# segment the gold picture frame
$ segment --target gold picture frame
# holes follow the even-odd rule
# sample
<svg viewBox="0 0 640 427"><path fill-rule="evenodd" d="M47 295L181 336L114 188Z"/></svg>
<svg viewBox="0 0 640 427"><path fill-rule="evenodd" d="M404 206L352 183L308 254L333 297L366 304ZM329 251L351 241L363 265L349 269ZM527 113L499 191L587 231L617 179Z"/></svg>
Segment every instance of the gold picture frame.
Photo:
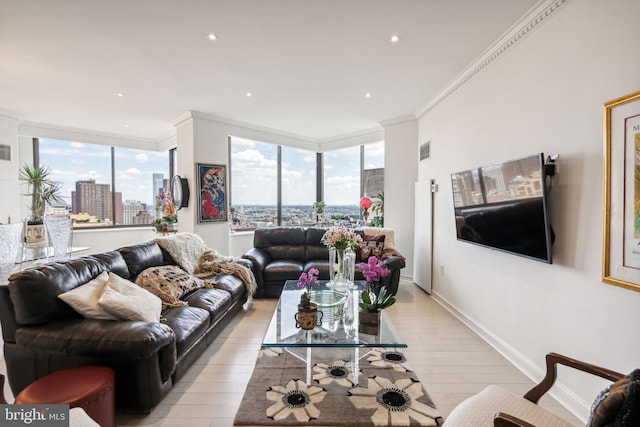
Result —
<svg viewBox="0 0 640 427"><path fill-rule="evenodd" d="M604 213L602 282L637 291L640 291L640 90L610 101L604 104Z"/></svg>

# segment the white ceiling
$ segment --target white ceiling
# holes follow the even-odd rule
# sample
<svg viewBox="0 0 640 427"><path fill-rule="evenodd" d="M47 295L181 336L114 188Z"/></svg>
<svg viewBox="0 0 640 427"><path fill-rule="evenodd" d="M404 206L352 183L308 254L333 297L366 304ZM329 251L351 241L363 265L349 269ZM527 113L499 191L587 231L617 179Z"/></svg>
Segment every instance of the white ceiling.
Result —
<svg viewBox="0 0 640 427"><path fill-rule="evenodd" d="M379 122L416 113L536 4L535 0L114 0L0 0L0 108L22 115L23 120L159 141L176 132L171 123L189 109L244 122L319 141L379 127ZM388 42L392 33L401 36L398 44ZM216 33L217 41L209 41L208 33Z"/></svg>

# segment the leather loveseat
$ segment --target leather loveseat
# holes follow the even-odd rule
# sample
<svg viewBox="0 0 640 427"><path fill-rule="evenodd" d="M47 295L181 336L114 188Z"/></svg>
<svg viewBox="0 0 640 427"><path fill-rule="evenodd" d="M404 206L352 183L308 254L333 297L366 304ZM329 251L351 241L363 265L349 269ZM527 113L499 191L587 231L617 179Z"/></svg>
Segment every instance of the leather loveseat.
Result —
<svg viewBox="0 0 640 427"><path fill-rule="evenodd" d="M93 364L110 366L115 370L116 397L118 409L147 412L158 404L161 400L241 308L249 297L242 281L234 275L217 276L216 281L222 286L198 289L181 297L188 305L163 309L159 322L119 320L97 320L83 317L56 296L87 283L105 270L132 281L147 268L175 264L174 260L156 243L152 241L107 252L52 263L15 273L10 277L8 285L0 286L0 317L4 342L4 354L9 382L14 395L39 378L56 370L79 365ZM241 260L246 267L251 268L248 262Z"/></svg>
<svg viewBox="0 0 640 427"><path fill-rule="evenodd" d="M258 228L254 234L254 247L245 253L242 257L251 261L258 288L255 297L260 298L279 298L286 280L297 280L302 272L314 268L319 269L319 280L329 280L329 252L327 247L320 241L327 229L322 228L282 227ZM391 274L383 279L381 285L386 286L390 294L396 294L400 277L400 270L405 267L405 258L394 250L388 250L382 257L383 265L390 270ZM356 259L356 267L355 280L364 280L363 275L359 272L358 263L363 260ZM364 234L360 229L355 231Z"/></svg>

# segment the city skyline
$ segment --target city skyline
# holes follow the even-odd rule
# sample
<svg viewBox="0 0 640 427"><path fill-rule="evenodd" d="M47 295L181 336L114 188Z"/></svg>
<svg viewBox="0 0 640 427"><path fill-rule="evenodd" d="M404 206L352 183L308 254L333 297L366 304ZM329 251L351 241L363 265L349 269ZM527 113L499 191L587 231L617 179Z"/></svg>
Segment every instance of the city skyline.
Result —
<svg viewBox="0 0 640 427"><path fill-rule="evenodd" d="M82 183L92 183L103 192L115 193L117 198L115 219L106 214L97 214L118 224L130 224L155 218L157 199L160 190L169 191L169 157L167 152L157 152L119 147L113 148L114 166L113 183L111 169L111 146L90 144L50 139L39 139L40 164L49 168L51 179L60 183L60 195L70 211L76 211L74 204L80 206L78 187ZM231 206L258 206L264 209L275 207L277 203L277 154L278 146L253 140L231 137L231 159L227 187ZM360 194L360 146L324 152L324 200L328 207L338 207L342 213L358 214ZM301 209L309 212L316 199L316 165L317 153L313 151L283 146L281 150L281 173L282 205L288 210ZM381 142L365 146L365 168L382 168L384 164L384 144ZM81 209L74 213L94 213L101 210L95 206ZM137 215L136 208L151 215ZM192 191L196 191L196 183L192 183ZM297 221L299 215L294 212Z"/></svg>

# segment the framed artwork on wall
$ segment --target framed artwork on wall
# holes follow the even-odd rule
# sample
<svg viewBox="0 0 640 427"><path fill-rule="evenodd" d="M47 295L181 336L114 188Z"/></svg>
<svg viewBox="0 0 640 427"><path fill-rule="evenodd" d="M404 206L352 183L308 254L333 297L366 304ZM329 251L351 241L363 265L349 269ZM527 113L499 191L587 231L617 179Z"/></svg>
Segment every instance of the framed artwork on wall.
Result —
<svg viewBox="0 0 640 427"><path fill-rule="evenodd" d="M227 221L226 192L226 165L214 165L197 163L196 168L196 176L198 184L198 223L223 221Z"/></svg>
<svg viewBox="0 0 640 427"><path fill-rule="evenodd" d="M613 100L604 104L604 214L602 280L606 283L634 290L640 292L640 91Z"/></svg>

